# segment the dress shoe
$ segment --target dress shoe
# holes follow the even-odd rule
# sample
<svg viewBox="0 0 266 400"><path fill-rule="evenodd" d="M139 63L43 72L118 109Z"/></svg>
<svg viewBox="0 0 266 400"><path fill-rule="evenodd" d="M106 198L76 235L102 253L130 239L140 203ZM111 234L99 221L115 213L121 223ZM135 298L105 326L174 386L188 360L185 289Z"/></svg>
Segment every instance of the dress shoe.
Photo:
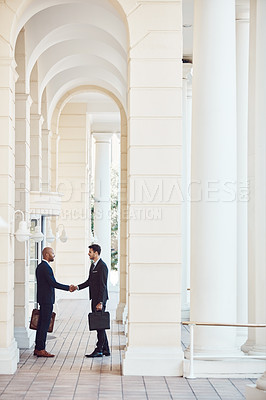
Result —
<svg viewBox="0 0 266 400"><path fill-rule="evenodd" d="M90 358L102 357L103 355L103 353L96 350L95 350L90 354L88 354L90 355L86 354L85 357Z"/></svg>
<svg viewBox="0 0 266 400"><path fill-rule="evenodd" d="M34 350L34 355L36 355L38 357L54 357L54 355L49 353L45 350Z"/></svg>
<svg viewBox="0 0 266 400"><path fill-rule="evenodd" d="M110 351L107 350L103 350L103 355L106 356L110 356Z"/></svg>

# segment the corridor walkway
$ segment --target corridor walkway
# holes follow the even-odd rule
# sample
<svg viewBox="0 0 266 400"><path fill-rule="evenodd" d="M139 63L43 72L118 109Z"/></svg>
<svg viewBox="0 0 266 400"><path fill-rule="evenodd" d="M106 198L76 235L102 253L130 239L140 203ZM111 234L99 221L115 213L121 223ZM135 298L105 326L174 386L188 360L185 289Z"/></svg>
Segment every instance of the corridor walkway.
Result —
<svg viewBox="0 0 266 400"><path fill-rule="evenodd" d="M178 377L147 377L121 376L121 361L125 344L125 338L122 325L112 321L112 329L108 332L112 353L111 357L105 357L101 359L88 359L83 356L94 349L95 339L95 333L88 332L87 321L87 314L89 310L89 303L84 300L71 300L64 300L59 302L59 311L55 326L55 331L49 335L47 350L55 354L55 358L49 359L33 357L33 350L22 350L17 372L14 376L0 375L0 400L17 400L21 399L44 400L50 399L75 400L83 399L94 400L162 400L178 399L182 400L195 399L208 400L225 399L232 400L244 398L245 386L253 381L249 379L203 379L189 380Z"/></svg>

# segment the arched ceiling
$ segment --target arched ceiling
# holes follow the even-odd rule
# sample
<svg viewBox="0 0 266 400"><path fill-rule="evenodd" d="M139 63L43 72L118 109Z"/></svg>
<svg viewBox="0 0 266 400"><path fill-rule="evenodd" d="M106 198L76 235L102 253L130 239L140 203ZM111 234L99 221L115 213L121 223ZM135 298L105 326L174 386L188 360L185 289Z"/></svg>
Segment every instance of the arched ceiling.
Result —
<svg viewBox="0 0 266 400"><path fill-rule="evenodd" d="M26 92L30 92L30 83L32 71L37 62L38 70L38 96L39 110L41 110L42 96L46 94L48 125L49 125L55 108L59 100L68 92L79 86L86 85L95 85L111 92L118 98L126 112L127 104L127 69L128 31L120 12L107 0L34 0L26 10L21 14L14 32L14 38L18 35L20 29L24 26L25 30L26 71L25 78Z"/></svg>

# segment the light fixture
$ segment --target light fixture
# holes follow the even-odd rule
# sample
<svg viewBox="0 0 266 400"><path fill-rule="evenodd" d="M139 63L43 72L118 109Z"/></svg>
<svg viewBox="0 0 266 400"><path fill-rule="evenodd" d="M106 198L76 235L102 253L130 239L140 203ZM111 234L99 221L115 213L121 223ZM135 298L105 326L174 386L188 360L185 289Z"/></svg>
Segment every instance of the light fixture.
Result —
<svg viewBox="0 0 266 400"><path fill-rule="evenodd" d="M32 234L31 239L32 239L37 243L41 242L44 238L44 236L42 232L41 233L41 228L39 224L35 227L35 232Z"/></svg>
<svg viewBox="0 0 266 400"><path fill-rule="evenodd" d="M23 242L27 241L30 237L31 235L29 230L27 227L27 223L24 218L24 213L20 210L16 210L15 213L21 213L23 219L20 221L18 230L15 232L15 236L16 238L19 242Z"/></svg>
<svg viewBox="0 0 266 400"><path fill-rule="evenodd" d="M63 224L59 224L56 230L56 239L58 239L59 238L61 242L65 243L66 242L68 238L67 239L65 228ZM61 235L59 235L59 229L61 225L63 227Z"/></svg>
<svg viewBox="0 0 266 400"><path fill-rule="evenodd" d="M55 238L55 236L53 234L50 223L50 220L48 220L47 228L46 237L46 242L50 244L53 242L54 242Z"/></svg>

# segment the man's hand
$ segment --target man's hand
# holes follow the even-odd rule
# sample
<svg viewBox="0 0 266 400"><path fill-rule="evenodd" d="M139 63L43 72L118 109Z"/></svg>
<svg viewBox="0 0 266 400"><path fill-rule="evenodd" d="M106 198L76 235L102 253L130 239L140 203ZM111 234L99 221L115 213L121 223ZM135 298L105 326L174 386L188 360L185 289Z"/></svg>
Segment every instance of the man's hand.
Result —
<svg viewBox="0 0 266 400"><path fill-rule="evenodd" d="M77 286L76 286L72 284L69 286L69 291L71 292L75 292L73 291L77 290Z"/></svg>
<svg viewBox="0 0 266 400"><path fill-rule="evenodd" d="M96 311L98 311L102 310L103 306L102 303L98 303L96 306Z"/></svg>

